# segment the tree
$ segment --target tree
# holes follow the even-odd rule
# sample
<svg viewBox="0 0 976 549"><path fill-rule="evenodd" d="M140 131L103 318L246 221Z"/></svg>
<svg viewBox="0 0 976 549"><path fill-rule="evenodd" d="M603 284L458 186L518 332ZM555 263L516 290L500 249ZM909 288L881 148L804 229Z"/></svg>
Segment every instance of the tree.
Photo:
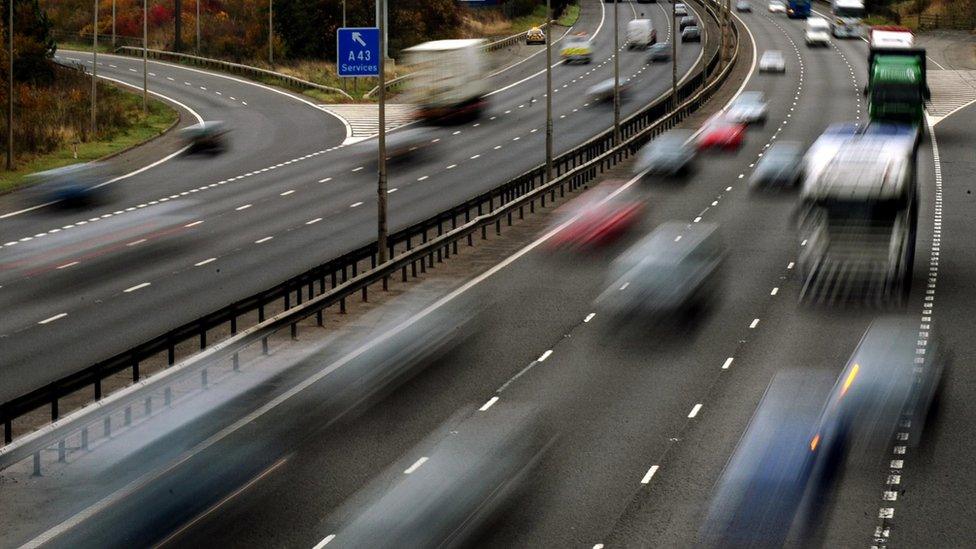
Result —
<svg viewBox="0 0 976 549"><path fill-rule="evenodd" d="M56 44L51 33L52 26L44 11L40 7L37 0L0 0L0 9L2 9L2 26L4 39L6 43L9 2L14 1L14 75L15 81L28 82L49 82L53 75L51 60L55 52ZM4 42L2 67L8 66L7 44ZM8 76L4 73L4 84Z"/></svg>

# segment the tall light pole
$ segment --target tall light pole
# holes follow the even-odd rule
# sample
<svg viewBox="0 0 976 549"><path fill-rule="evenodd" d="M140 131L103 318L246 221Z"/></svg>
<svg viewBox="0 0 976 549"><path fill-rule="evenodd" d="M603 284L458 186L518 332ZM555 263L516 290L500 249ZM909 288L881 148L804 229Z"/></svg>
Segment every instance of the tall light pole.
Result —
<svg viewBox="0 0 976 549"><path fill-rule="evenodd" d="M614 0L614 8L613 12L614 22L614 51L613 55L614 67L613 113L614 117L613 126L613 132L614 146L619 145L620 141L620 130L619 126L620 120L619 68L618 18L618 8L619 0Z"/></svg>
<svg viewBox="0 0 976 549"><path fill-rule="evenodd" d="M342 23L341 27L346 27L346 0L342 0L341 5L342 3ZM345 81L345 77L340 80L341 85L341 89L346 90Z"/></svg>
<svg viewBox="0 0 976 549"><path fill-rule="evenodd" d="M380 0L376 0L376 15L377 27L381 28L381 32L383 36L381 52L384 58L388 57L387 44L388 39L387 35L388 13L386 1L385 3ZM382 19L382 25L378 22Z"/></svg>
<svg viewBox="0 0 976 549"><path fill-rule="evenodd" d="M552 179L553 131L552 110L552 71L551 48L552 28L550 24L552 20L551 1L547 0L546 5L547 21L545 42L546 40L546 90L545 94L546 106L546 182Z"/></svg>
<svg viewBox="0 0 976 549"><path fill-rule="evenodd" d="M94 0L93 33L93 42L92 79L91 106L91 129L92 139L95 138L97 127L97 55L98 33L98 16L99 0Z"/></svg>
<svg viewBox="0 0 976 549"><path fill-rule="evenodd" d="M143 105L143 110L145 114L148 110L148 0L143 0L143 6L144 10L143 17L143 56L144 74Z"/></svg>
<svg viewBox="0 0 976 549"><path fill-rule="evenodd" d="M112 0L112 38L111 43L113 51L115 50L116 46L116 0Z"/></svg>
<svg viewBox="0 0 976 549"><path fill-rule="evenodd" d="M180 52L182 48L182 0L174 0L175 22L174 51Z"/></svg>
<svg viewBox="0 0 976 549"><path fill-rule="evenodd" d="M274 67L274 60L273 37L273 0L269 0L269 64Z"/></svg>
<svg viewBox="0 0 976 549"><path fill-rule="evenodd" d="M380 56L379 62L378 115L379 128L378 143L378 235L377 239L378 247L378 263L383 264L388 260L387 253L387 185L385 109L385 57L383 53L386 47L385 30L385 18L380 18L379 22ZM386 0L377 0L382 3L385 11Z"/></svg>
<svg viewBox="0 0 976 549"><path fill-rule="evenodd" d="M672 96L675 106L677 103L677 49L676 45L679 36L677 24L677 19L675 7L675 3L671 2L671 22L672 70Z"/></svg>
<svg viewBox="0 0 976 549"><path fill-rule="evenodd" d="M13 0L8 0L8 8L9 8L7 29L8 33L8 44L9 48L8 55L8 94L7 117L7 134L6 169L9 171L13 170L14 163L13 158L13 113L14 101L13 96L14 88L13 84L14 78L13 72L14 54L13 24L14 4Z"/></svg>
<svg viewBox="0 0 976 549"><path fill-rule="evenodd" d="M201 0L196 0L196 51L197 55L201 55L201 24L200 22L201 10L200 8Z"/></svg>

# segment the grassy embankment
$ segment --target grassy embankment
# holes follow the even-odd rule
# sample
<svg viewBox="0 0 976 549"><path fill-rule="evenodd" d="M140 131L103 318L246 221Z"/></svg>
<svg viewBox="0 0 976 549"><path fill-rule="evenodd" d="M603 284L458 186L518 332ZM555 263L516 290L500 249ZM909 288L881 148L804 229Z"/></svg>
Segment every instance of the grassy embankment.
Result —
<svg viewBox="0 0 976 549"><path fill-rule="evenodd" d="M0 171L0 194L30 183L29 174L77 163L95 160L123 150L157 136L171 126L178 119L178 112L159 101L150 99L148 113L143 113L141 95L106 84L99 84L99 129L93 139L88 130L89 110L89 97L86 91L90 86L88 78L72 71L59 70L55 85L39 88L22 88L17 103L15 123L16 167L14 171Z"/></svg>

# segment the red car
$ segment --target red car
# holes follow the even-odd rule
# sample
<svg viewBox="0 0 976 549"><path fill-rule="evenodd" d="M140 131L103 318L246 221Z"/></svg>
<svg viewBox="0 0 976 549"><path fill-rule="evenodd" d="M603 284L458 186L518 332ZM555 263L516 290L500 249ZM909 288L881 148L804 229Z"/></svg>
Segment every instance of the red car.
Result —
<svg viewBox="0 0 976 549"><path fill-rule="evenodd" d="M631 192L625 191L614 196L610 196L617 188L612 182L609 186L602 186L592 190L569 205L553 226L562 228L548 240L547 247L551 250L593 250L609 244L623 235L638 223L644 208L644 202L635 197Z"/></svg>
<svg viewBox="0 0 976 549"><path fill-rule="evenodd" d="M697 146L700 151L711 149L720 149L728 151L734 151L739 149L743 142L746 126L740 123L720 118L707 122L697 140Z"/></svg>

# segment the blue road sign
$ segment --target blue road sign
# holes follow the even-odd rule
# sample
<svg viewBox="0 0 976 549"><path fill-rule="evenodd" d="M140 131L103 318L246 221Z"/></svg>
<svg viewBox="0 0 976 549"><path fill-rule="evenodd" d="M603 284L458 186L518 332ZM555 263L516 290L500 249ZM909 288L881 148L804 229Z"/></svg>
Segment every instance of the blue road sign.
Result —
<svg viewBox="0 0 976 549"><path fill-rule="evenodd" d="M337 34L337 72L339 77L354 77L375 76L379 75L380 36L378 27L365 27L363 28L339 28Z"/></svg>

